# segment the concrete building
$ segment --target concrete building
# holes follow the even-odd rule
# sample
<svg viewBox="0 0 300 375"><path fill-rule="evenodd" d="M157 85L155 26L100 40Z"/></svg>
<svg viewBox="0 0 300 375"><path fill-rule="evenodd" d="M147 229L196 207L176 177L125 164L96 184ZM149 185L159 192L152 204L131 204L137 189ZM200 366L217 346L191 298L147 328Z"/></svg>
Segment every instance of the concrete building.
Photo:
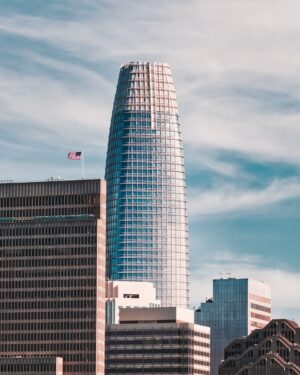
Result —
<svg viewBox="0 0 300 375"><path fill-rule="evenodd" d="M106 281L106 324L119 324L119 308L132 307L160 307L160 301L156 299L156 291L152 283L145 282L115 281Z"/></svg>
<svg viewBox="0 0 300 375"><path fill-rule="evenodd" d="M185 171L182 139L175 90L170 65L163 63L131 62L121 67L113 108L107 153L105 177L107 181L107 276L109 280L145 281L153 283L162 306L175 306L187 308L189 301L189 263Z"/></svg>
<svg viewBox="0 0 300 375"><path fill-rule="evenodd" d="M194 324L194 311L172 307L164 308L120 308L120 324L108 325L106 331L106 337L105 374L127 374L195 374L210 375L210 328Z"/></svg>
<svg viewBox="0 0 300 375"><path fill-rule="evenodd" d="M63 373L69 375L104 374L105 284L105 250L106 188L104 180L80 180L76 181L55 181L0 184L0 364L6 368L26 368L32 374L35 368L40 375L45 366L53 372L57 356L63 360Z"/></svg>
<svg viewBox="0 0 300 375"><path fill-rule="evenodd" d="M300 327L296 322L283 319L275 319L268 323L264 328L255 330L247 337L234 340L225 348L224 355L225 360L220 366L219 371L219 375L300 375Z"/></svg>
<svg viewBox="0 0 300 375"><path fill-rule="evenodd" d="M233 339L248 335L254 329L264 327L271 319L271 306L270 287L263 282L249 279L241 279L230 278L226 279L219 279L213 280L213 297L200 305L200 307L195 313L195 321L199 324L211 327L211 375L218 375L218 367L223 357L224 349Z"/></svg>

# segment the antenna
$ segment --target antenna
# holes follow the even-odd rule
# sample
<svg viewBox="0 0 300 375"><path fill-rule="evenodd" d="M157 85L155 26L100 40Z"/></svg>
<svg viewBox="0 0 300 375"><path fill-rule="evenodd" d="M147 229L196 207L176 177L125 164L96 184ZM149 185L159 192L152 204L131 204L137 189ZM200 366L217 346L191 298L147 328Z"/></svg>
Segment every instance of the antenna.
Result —
<svg viewBox="0 0 300 375"><path fill-rule="evenodd" d="M231 277L231 273L226 273L227 276L228 274L230 279Z"/></svg>

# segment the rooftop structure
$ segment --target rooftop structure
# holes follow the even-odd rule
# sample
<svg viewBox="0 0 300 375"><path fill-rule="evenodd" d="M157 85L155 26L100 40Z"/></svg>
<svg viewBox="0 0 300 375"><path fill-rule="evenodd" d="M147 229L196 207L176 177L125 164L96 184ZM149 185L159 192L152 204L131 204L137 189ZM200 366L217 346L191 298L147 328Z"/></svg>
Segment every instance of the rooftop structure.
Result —
<svg viewBox="0 0 300 375"><path fill-rule="evenodd" d="M145 282L123 281L106 281L106 324L119 324L119 309L122 307L156 307L160 306L160 301L156 299L156 292L154 287L152 283Z"/></svg>

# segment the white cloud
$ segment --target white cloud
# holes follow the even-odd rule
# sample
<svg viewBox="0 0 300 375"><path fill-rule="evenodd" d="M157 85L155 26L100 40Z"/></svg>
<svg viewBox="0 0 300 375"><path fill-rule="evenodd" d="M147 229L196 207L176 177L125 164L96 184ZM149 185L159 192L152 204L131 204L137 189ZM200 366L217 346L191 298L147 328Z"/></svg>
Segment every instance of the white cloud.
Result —
<svg viewBox="0 0 300 375"><path fill-rule="evenodd" d="M279 180L275 180L264 189L250 189L246 190L232 185L225 185L210 190L202 191L191 191L189 198L189 213L193 218L203 215L218 214L226 212L231 212L245 210L256 210L262 207L286 200L300 197L300 180L296 178L287 178Z"/></svg>
<svg viewBox="0 0 300 375"><path fill-rule="evenodd" d="M205 153L209 150L232 151L244 154L252 158L300 163L300 109L299 47L300 29L299 19L300 5L299 0L290 0L288 5L280 0L250 0L245 1L227 0L191 0L188 5L182 1L96 0L64 1L63 9L72 16L64 20L61 13L58 17L36 15L30 16L13 12L0 16L0 33L20 38L17 44L10 43L10 53L16 52L21 66L24 58L27 66L40 65L35 73L15 72L6 67L0 70L0 123L17 123L26 126L22 150L26 149L31 139L40 139L53 146L55 142L80 144L81 140L93 147L97 134L105 151L115 84L93 72L101 65L103 70L130 60L164 60L172 65L182 117L182 131L187 146ZM209 191L192 192L189 211L195 216L255 209L300 196L299 179L283 179L275 181L263 189L250 190L234 185L218 186ZM299 285L299 275L276 269L258 269L259 262L249 258L235 262L235 270L224 264L237 258L229 253L215 264L204 262L202 268L192 273L192 293L194 304L210 294L207 279L219 274L238 270L241 276L247 275L268 280L275 290L274 300L277 309L282 300L288 307L299 306L292 293L294 285ZM237 178L242 174L238 167L206 155L201 162L204 166L224 175ZM3 162L1 172L10 173L16 176L22 172L23 166ZM51 58L32 54L35 44L41 45ZM45 168L34 160L27 171ZM56 79L56 72L64 72L70 79ZM11 149L14 139L2 141L2 145ZM46 67L56 71L51 73L39 70ZM55 6L62 6L60 2L52 1ZM30 41L29 47L21 42ZM56 170L54 164L48 171ZM62 62L64 58L72 63ZM6 62L2 58L1 67ZM60 165L59 172L65 168ZM57 61L54 56L61 56Z"/></svg>
<svg viewBox="0 0 300 375"><path fill-rule="evenodd" d="M151 2L129 1L89 1L83 2L66 2L65 6L71 18L65 19L49 15L45 17L11 13L0 16L0 31L49 45L75 58L78 65L81 61L108 64L120 64L128 60L140 59L163 60L170 62L173 68L182 116L183 135L187 143L196 147L233 151L268 160L280 160L300 164L300 151L297 141L300 135L300 81L298 71L300 52L298 46L300 27L298 18L300 3L296 0L291 0L288 5L278 0L273 1L271 7L268 0L258 0L238 2L234 0L221 0L216 3L207 0L191 1L189 6L180 1ZM90 93L88 101L81 107L70 91L65 93L66 108L64 112L58 107L61 115L78 110L74 122L84 111L94 116L109 117L112 101L106 108L107 113L99 113L100 100L95 100L96 92ZM61 90L57 87L59 97ZM102 87L99 83L99 92Z"/></svg>
<svg viewBox="0 0 300 375"><path fill-rule="evenodd" d="M51 134L62 141L81 139L83 135L88 138L91 144L95 144L95 134L103 135L102 143L106 146L106 141L110 118L110 109L113 91L108 89L108 85L98 76L89 72L85 73L83 69L70 67L68 72L74 74L75 84L69 83L65 81L51 78L44 74L40 73L29 75L19 74L8 70L0 69L0 85L1 89L0 96L0 118L3 123L23 123L26 128L24 132L27 140L37 137L47 138L51 144ZM87 87L83 93L76 84L76 79L82 78L83 73L86 80L85 83ZM63 67L62 63L59 68Z"/></svg>
<svg viewBox="0 0 300 375"><path fill-rule="evenodd" d="M212 151L208 149L200 151L193 149L193 147L189 147L188 150L186 147L185 154L186 158L188 159L189 165L193 170L197 171L205 169L209 170L216 173L224 176L233 177L238 176L239 178L242 176L246 176L240 169L238 163L227 162L220 160L220 156L209 151Z"/></svg>
<svg viewBox="0 0 300 375"><path fill-rule="evenodd" d="M261 267L262 259L256 256L243 255L234 253L229 251L224 251L223 253L219 253L201 262L201 268L194 269L191 273L191 281L190 285L191 293L191 307L198 307L201 302L205 302L205 299L212 297L212 280L222 277L229 277L229 275L238 278L252 278L258 280L262 280L271 287L272 305L273 309L272 318L283 318L296 319L300 324L300 299L295 298L295 292L300 282L300 273L284 269ZM293 311L293 315L290 317L290 311Z"/></svg>

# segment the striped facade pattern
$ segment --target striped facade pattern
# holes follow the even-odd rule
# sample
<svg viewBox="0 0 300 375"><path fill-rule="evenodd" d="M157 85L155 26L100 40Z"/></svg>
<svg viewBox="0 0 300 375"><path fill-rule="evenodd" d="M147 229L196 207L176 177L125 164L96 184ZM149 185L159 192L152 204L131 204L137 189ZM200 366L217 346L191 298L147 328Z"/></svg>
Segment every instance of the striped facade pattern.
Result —
<svg viewBox="0 0 300 375"><path fill-rule="evenodd" d="M63 361L63 373L67 375L104 374L105 276L105 223L106 213L105 209L106 199L105 182L100 180L79 180L77 181L53 181L30 183L16 183L0 184L0 359L20 357L25 358L52 358L61 357Z"/></svg>

